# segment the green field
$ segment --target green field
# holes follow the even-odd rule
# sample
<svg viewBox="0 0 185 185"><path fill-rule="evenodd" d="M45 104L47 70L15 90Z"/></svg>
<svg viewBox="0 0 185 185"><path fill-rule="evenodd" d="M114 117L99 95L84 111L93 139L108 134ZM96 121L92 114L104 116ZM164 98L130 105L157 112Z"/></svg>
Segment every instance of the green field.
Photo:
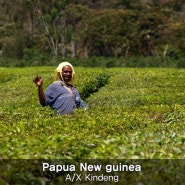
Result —
<svg viewBox="0 0 185 185"><path fill-rule="evenodd" d="M132 68L110 68L106 69L96 68L84 68L76 67L76 80L75 85L81 93L88 89L91 83L95 81L102 73L110 76L106 85L98 89L97 93L91 93L85 100L89 106L88 110L77 109L74 114L68 115L58 116L48 107L44 107L40 106L38 99L36 86L32 81L35 75L39 75L43 77L44 81L44 90L53 80L54 67L32 67L28 68L0 68L0 122L1 126L0 133L0 158L3 159L129 159L180 159L185 158L185 98L184 94L185 84L185 69L147 68L140 69Z"/></svg>

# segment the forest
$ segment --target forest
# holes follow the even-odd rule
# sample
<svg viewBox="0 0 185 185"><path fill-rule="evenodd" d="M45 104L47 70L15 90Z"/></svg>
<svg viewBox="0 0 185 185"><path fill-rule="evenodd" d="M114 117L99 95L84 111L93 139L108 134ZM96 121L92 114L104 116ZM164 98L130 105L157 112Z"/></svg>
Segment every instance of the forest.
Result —
<svg viewBox="0 0 185 185"><path fill-rule="evenodd" d="M148 57L153 62L157 56L162 61L166 60L180 61L178 64L179 67L185 67L184 61L185 45L185 0L108 0L45 0L0 0L0 66L20 66L49 65L55 64L54 61L58 60L65 60L69 58L73 61L78 60L84 65L85 61L91 63L99 63L101 60L96 61L96 58L101 57L119 59L119 58L126 59L142 57ZM114 68L114 60L106 64ZM119 62L117 66L122 65L130 66Z"/></svg>

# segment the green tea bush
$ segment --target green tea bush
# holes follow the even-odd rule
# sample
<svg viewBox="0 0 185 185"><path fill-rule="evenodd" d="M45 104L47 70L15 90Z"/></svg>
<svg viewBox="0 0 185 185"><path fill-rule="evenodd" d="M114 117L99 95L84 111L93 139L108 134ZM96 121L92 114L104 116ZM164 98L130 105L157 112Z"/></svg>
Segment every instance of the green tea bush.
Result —
<svg viewBox="0 0 185 185"><path fill-rule="evenodd" d="M104 73L100 74L92 79L92 80L88 82L83 84L82 89L80 93L82 98L85 99L87 98L92 94L96 92L102 87L108 83L108 80L110 76L108 73Z"/></svg>
<svg viewBox="0 0 185 185"><path fill-rule="evenodd" d="M0 122L1 126L0 133L0 151L1 163L0 173L1 175L0 184L64 184L61 174L51 173L44 174L39 168L41 161L36 159L48 160L68 159L78 161L82 159L102 159L106 160L123 159L135 160L140 159L163 159L158 161L162 163L167 159L181 159L185 157L184 149L185 141L185 136L184 132L185 126L184 86L185 70L183 69L147 68L143 69L133 68L110 68L106 69L98 68L90 68L76 67L76 79L75 84L82 96L86 97L85 101L89 106L89 110L76 109L73 114L67 115L56 115L54 111L47 107L41 107L38 100L37 89L31 79L36 75L42 76L44 83L44 90L53 80L54 67L30 67L26 68L0 68ZM167 174L162 172L163 177L171 182L176 178L177 182L184 178L175 176L171 172ZM155 180L159 177L158 170L153 169L152 176ZM134 178L129 178L127 173L122 173L126 175L122 179L132 183ZM164 170L182 170L181 166L175 167L173 164L173 168ZM13 159L34 159L37 160L32 162L25 160L11 160ZM143 183L147 184L147 178L145 177ZM160 179L157 181L163 184L164 180ZM94 92L94 87L98 87L98 91ZM149 165L147 172L152 170ZM142 178L143 172L138 178ZM91 81L92 87L89 86Z"/></svg>
<svg viewBox="0 0 185 185"><path fill-rule="evenodd" d="M147 68L143 69L133 68L90 68L76 67L76 79L75 84L82 96L87 97L85 100L89 106L89 110L77 109L70 115L57 116L49 107L44 107L40 106L38 99L37 89L32 81L35 75L42 76L44 81L44 90L53 80L54 67L28 67L26 68L0 68L1 79L0 88L0 122L1 126L0 135L1 140L0 143L1 150L0 155L2 159L104 159L116 158L123 159L136 159L140 158L145 159L157 158L164 159L168 158L173 159L184 158L184 144L185 140L184 129L185 114L184 97L184 90L183 86L185 74L184 69ZM94 92L94 87L98 87L98 91ZM88 86L92 82L93 88ZM87 91L86 96L82 95Z"/></svg>

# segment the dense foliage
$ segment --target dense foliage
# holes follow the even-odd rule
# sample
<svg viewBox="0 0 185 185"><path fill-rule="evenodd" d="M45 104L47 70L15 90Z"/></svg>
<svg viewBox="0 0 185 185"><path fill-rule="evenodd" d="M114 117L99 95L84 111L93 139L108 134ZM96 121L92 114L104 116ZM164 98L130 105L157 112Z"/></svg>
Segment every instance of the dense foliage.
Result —
<svg viewBox="0 0 185 185"><path fill-rule="evenodd" d="M114 164L114 159L118 163L117 159L126 159L120 162L142 164L142 173L130 173L126 172L120 173L120 183L131 184L139 183L152 185L157 184L181 184L184 180L184 165L183 161L169 160L164 159L183 159L185 156L185 137L184 133L185 125L184 87L185 69L149 68L142 69L134 68L88 68L76 67L76 72L77 76L75 84L89 106L89 110L78 109L71 115L58 116L48 107L41 107L38 100L37 89L32 81L35 75L43 76L45 89L53 80L53 75L54 67L32 67L28 68L0 68L0 122L1 126L0 135L0 155L1 159L0 164L0 184L18 185L22 184L49 185L66 184L64 179L65 173L44 173L41 168L43 161L50 159L54 163L58 163L53 159L72 159L66 163L76 164L83 159L94 159L99 164ZM162 159L164 160L142 160L140 159ZM82 182L68 183L71 184L81 184ZM34 160L19 160L21 159L36 159ZM103 182L100 184L107 184L107 182ZM95 162L88 161L90 164ZM108 184L114 184L113 181Z"/></svg>
<svg viewBox="0 0 185 185"><path fill-rule="evenodd" d="M184 35L185 31L184 16L184 0L162 0L158 1L146 0L135 1L119 0L113 0L109 1L101 0L92 1L86 0L70 1L72 0L61 1L55 0L49 1L33 0L18 0L12 1L2 0L0 8L1 15L0 22L0 66L7 66L7 61L3 62L4 58L9 58L10 63L15 63L10 58L17 59L18 66L43 65L47 65L49 59L60 57L64 58L68 57L79 58L90 58L95 56L114 57L156 56L169 57L174 59L178 59L184 56L185 46Z"/></svg>
<svg viewBox="0 0 185 185"><path fill-rule="evenodd" d="M75 84L81 93L93 89L97 84L97 79L106 79L101 75L106 73L109 77L108 81L103 80L103 87L98 89L98 92L88 95L85 100L89 106L89 110L78 109L71 115L58 116L48 107L44 108L40 106L37 95L37 89L31 79L36 75L41 75L44 80L44 89L53 81L53 67L36 67L32 68L0 68L0 91L1 95L0 100L0 118L1 129L0 133L1 141L1 152L0 156L4 159L9 158L55 158L65 159L71 158L75 159L92 158L117 158L121 159L128 158L136 159L139 158L184 158L184 143L185 139L184 130L184 91L183 86L185 74L185 70L175 69L137 69L121 68L117 69L85 68L76 67L77 79Z"/></svg>

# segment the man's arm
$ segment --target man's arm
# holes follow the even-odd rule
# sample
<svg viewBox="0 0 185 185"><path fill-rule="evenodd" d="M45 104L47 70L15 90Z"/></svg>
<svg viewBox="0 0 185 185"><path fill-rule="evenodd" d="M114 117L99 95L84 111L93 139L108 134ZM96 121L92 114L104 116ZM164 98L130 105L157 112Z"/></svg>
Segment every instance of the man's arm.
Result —
<svg viewBox="0 0 185 185"><path fill-rule="evenodd" d="M42 86L38 86L38 92L39 100L41 105L44 106L46 105L46 100L44 92Z"/></svg>

